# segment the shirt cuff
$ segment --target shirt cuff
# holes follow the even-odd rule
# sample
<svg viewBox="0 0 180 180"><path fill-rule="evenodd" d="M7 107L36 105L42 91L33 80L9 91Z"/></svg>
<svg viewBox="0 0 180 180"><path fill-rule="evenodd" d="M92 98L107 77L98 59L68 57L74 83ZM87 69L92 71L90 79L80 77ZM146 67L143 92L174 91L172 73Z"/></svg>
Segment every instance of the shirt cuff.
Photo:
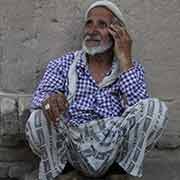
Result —
<svg viewBox="0 0 180 180"><path fill-rule="evenodd" d="M141 79L140 76L141 73L140 72L139 67L138 69L137 65L132 65L134 66L127 71L121 73L119 77L120 83L121 92L127 94L132 93L138 86L139 79Z"/></svg>

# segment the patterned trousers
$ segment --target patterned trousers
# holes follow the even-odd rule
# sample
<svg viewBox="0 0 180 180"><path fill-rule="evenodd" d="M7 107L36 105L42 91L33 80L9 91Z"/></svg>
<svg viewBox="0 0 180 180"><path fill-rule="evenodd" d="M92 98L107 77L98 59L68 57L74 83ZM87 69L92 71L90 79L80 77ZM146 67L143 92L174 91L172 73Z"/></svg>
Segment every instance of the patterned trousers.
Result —
<svg viewBox="0 0 180 180"><path fill-rule="evenodd" d="M26 133L27 139L32 150L35 153L41 158L39 169L39 180L51 180L60 174L64 168L67 161L75 168L81 171L86 175L95 177L103 175L114 162L118 163L128 174L141 177L143 164L144 154L147 148L151 148L156 143L167 123L167 108L165 104L157 99L153 98L139 101L137 104L127 108L121 117L109 118L91 121L91 122L74 127L66 124L61 120L59 124L56 128L49 122L45 118L41 110L36 110L32 112L26 124Z"/></svg>

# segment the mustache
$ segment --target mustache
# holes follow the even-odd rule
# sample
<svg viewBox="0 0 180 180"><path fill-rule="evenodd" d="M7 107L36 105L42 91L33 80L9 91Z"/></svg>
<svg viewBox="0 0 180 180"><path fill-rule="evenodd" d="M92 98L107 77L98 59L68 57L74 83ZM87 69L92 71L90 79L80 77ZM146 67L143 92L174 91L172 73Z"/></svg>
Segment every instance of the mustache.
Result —
<svg viewBox="0 0 180 180"><path fill-rule="evenodd" d="M100 41L101 39L101 37L99 35L95 34L85 34L84 36L84 40L89 40Z"/></svg>

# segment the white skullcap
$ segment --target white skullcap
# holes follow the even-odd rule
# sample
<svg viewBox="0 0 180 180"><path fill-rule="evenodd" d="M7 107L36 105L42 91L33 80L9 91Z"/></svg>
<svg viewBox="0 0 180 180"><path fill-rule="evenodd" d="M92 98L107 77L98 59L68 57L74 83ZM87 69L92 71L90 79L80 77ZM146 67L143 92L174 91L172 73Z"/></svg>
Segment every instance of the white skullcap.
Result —
<svg viewBox="0 0 180 180"><path fill-rule="evenodd" d="M90 5L90 6L87 10L85 14L85 21L87 18L88 14L90 10L96 7L102 6L107 8L109 10L120 20L124 23L125 23L125 20L122 14L122 13L118 7L113 3L107 0L100 0Z"/></svg>

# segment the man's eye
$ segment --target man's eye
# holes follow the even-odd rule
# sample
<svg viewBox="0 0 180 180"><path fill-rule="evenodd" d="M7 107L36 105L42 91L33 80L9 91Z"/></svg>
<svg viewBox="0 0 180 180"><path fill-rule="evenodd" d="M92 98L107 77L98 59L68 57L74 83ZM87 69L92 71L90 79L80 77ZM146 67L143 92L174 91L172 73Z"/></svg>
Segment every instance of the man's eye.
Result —
<svg viewBox="0 0 180 180"><path fill-rule="evenodd" d="M85 27L89 27L92 23L91 21L87 21L86 23L85 21Z"/></svg>
<svg viewBox="0 0 180 180"><path fill-rule="evenodd" d="M108 25L104 22L99 22L98 26L100 27L98 28L106 28L107 26Z"/></svg>
<svg viewBox="0 0 180 180"><path fill-rule="evenodd" d="M120 28L121 27L122 27L126 26L122 23L119 23Z"/></svg>

